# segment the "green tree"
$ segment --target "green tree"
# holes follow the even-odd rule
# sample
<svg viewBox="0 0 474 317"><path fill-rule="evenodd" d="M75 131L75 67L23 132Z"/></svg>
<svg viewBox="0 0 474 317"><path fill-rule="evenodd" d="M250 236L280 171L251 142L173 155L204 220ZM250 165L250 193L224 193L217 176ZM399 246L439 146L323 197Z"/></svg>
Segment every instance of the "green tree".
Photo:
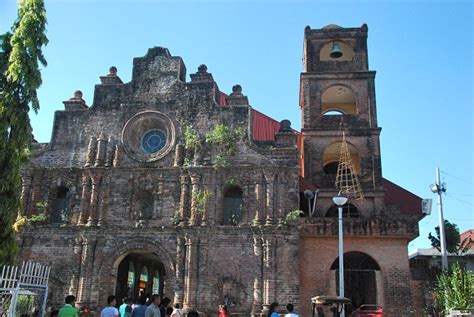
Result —
<svg viewBox="0 0 474 317"><path fill-rule="evenodd" d="M460 235L459 230L456 224L451 224L448 220L444 220L445 232L446 242L446 246L447 252L451 253L455 253L459 251L460 239ZM439 226L435 227L436 235L437 236L433 236L430 232L428 236L431 242L431 245L438 250L441 251L440 234L440 230Z"/></svg>
<svg viewBox="0 0 474 317"><path fill-rule="evenodd" d="M449 271L443 271L438 278L434 293L436 297L436 303L438 307L444 314L448 313L450 309L463 310L470 310L474 309L474 273L464 269L461 269L458 263L454 263Z"/></svg>
<svg viewBox="0 0 474 317"><path fill-rule="evenodd" d="M46 26L46 13L43 0L19 0L18 5L18 17L11 28L11 32L1 35L0 68L0 265L13 262L16 250L12 225L15 217L20 207L21 182L20 169L28 161L32 136L29 115L30 106L36 113L39 108L39 101L37 95L37 90L42 83L40 65L46 66L46 61L42 53L42 47L49 42L45 34Z"/></svg>

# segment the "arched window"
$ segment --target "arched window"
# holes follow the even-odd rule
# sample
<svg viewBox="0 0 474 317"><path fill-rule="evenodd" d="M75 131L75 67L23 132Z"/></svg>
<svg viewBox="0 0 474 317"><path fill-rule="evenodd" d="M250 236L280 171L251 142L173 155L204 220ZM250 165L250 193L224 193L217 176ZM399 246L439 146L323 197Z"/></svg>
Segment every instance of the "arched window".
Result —
<svg viewBox="0 0 474 317"><path fill-rule="evenodd" d="M357 308L363 304L377 304L377 280L376 271L380 271L380 267L374 259L365 253L359 252L346 252L343 259L344 265L344 273L345 297L351 299L352 308ZM336 288L339 289L339 275L337 271L339 270L339 257L332 263L331 270L336 270Z"/></svg>
<svg viewBox="0 0 474 317"><path fill-rule="evenodd" d="M160 280L158 271L155 271L153 279L152 292L154 294L160 294Z"/></svg>
<svg viewBox="0 0 474 317"><path fill-rule="evenodd" d="M235 225L241 221L242 215L242 210L243 198L242 190L237 186L232 186L226 190L224 194L223 215L223 225Z"/></svg>
<svg viewBox="0 0 474 317"><path fill-rule="evenodd" d="M54 200L54 203L51 216L51 222L54 224L60 224L68 222L69 210L69 202L70 194L69 189L65 186L60 185L56 189L56 196Z"/></svg>
<svg viewBox="0 0 474 317"><path fill-rule="evenodd" d="M140 281L139 286L140 290L147 291L148 281L148 270L146 266L144 266L141 271L140 277Z"/></svg>
<svg viewBox="0 0 474 317"><path fill-rule="evenodd" d="M331 41L327 43L321 48L320 53L320 61L352 61L355 55L355 54L351 46L342 41L338 40L336 41ZM331 52L336 49L340 51L343 54L339 57L332 57Z"/></svg>
<svg viewBox="0 0 474 317"><path fill-rule="evenodd" d="M343 217L352 218L358 218L360 215L358 210L357 207L352 204L348 203L346 203L346 204L342 206L342 209ZM338 217L338 207L334 205L328 209L326 213L326 217Z"/></svg>
<svg viewBox="0 0 474 317"><path fill-rule="evenodd" d="M133 290L133 289L135 282L135 267L133 263L134 262L129 262L129 266L127 280L127 285L129 289Z"/></svg>
<svg viewBox="0 0 474 317"><path fill-rule="evenodd" d="M338 84L331 86L324 91L321 97L321 111L324 115L345 114L357 114L356 100L355 95L351 88L347 87L348 86Z"/></svg>
<svg viewBox="0 0 474 317"><path fill-rule="evenodd" d="M341 146L342 142L336 142L326 147L323 154L323 170L325 174L331 174L335 175L337 172L338 163L339 159ZM348 148L354 168L354 172L357 174L360 174L360 158L357 149L352 145L348 142Z"/></svg>

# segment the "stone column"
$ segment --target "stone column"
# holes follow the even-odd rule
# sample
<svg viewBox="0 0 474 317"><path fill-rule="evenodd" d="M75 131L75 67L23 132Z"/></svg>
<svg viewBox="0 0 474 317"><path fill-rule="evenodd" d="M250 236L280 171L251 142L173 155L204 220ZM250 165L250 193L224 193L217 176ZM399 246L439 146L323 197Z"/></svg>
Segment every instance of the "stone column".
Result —
<svg viewBox="0 0 474 317"><path fill-rule="evenodd" d="M106 157L107 149L107 139L104 133L102 132L101 132L98 140L97 147L97 153L95 162L94 166L96 167L100 166L104 166Z"/></svg>
<svg viewBox="0 0 474 317"><path fill-rule="evenodd" d="M185 260L186 253L185 244L185 239L181 237L178 237L177 240L176 263L176 281L175 288L174 303L179 303L181 307L183 303L184 287Z"/></svg>
<svg viewBox="0 0 474 317"><path fill-rule="evenodd" d="M77 292L77 299L76 304L79 306L90 306L90 292L92 281L92 275L91 277L93 263L92 262L94 249L95 239L88 237L83 237L82 244L82 252L80 274Z"/></svg>
<svg viewBox="0 0 474 317"><path fill-rule="evenodd" d="M287 192L286 188L285 180L282 175L278 183L277 200L278 221L278 224L282 224L285 222L285 218L286 214L289 210L286 210L286 196Z"/></svg>
<svg viewBox="0 0 474 317"><path fill-rule="evenodd" d="M116 144L115 146L115 150L113 162L113 167L118 167L120 163L121 158L121 154L122 148L120 144Z"/></svg>
<svg viewBox="0 0 474 317"><path fill-rule="evenodd" d="M92 189L90 199L90 207L89 218L87 224L88 225L96 225L97 223L97 216L98 202L99 194L101 179L101 175L95 175L91 177L92 183Z"/></svg>
<svg viewBox="0 0 474 317"><path fill-rule="evenodd" d="M208 191L209 196L203 207L204 209L202 212L201 222L201 226L205 226L208 225L209 217L209 200L213 198L214 197L211 197L212 194L213 193ZM205 188L209 188L210 180L212 177L213 176L209 174L205 174L203 177L203 187Z"/></svg>
<svg viewBox="0 0 474 317"><path fill-rule="evenodd" d="M274 174L270 172L269 173L265 173L266 189L265 212L266 210L265 221L265 225L272 225L273 223L274 201Z"/></svg>
<svg viewBox="0 0 474 317"><path fill-rule="evenodd" d="M258 273L254 279L253 292L252 316L256 316L261 313L262 309L263 305L262 298L263 300L262 293L262 289L263 285L262 284L263 262L263 258L262 239L258 236L254 236L254 254L257 258L259 265L258 269Z"/></svg>
<svg viewBox="0 0 474 317"><path fill-rule="evenodd" d="M83 175L82 178L82 187L81 202L80 211L78 219L78 224L81 225L85 224L87 220L88 216L88 208L90 196L89 195L89 187L90 179L88 175Z"/></svg>
<svg viewBox="0 0 474 317"><path fill-rule="evenodd" d="M79 275L81 271L82 258L83 246L83 241L82 237L78 237L74 239L73 246L73 254L74 262L72 263L73 267L71 268L71 272L70 283L68 291L69 294L75 294L79 289L79 283L80 277Z"/></svg>
<svg viewBox="0 0 474 317"><path fill-rule="evenodd" d="M187 174L183 173L180 177L181 189L180 198L179 215L180 213L181 222L186 222L189 218L188 208L189 186L189 178Z"/></svg>
<svg viewBox="0 0 474 317"><path fill-rule="evenodd" d="M99 215L97 225L100 226L104 224L106 217L109 205L110 185L109 187L110 181L110 176L107 176L103 178L102 187L100 190L103 192L100 202Z"/></svg>
<svg viewBox="0 0 474 317"><path fill-rule="evenodd" d="M111 136L110 136L107 142L107 147L105 165L107 167L111 167L113 164L115 152L115 147L114 142Z"/></svg>
<svg viewBox="0 0 474 317"><path fill-rule="evenodd" d="M32 183L32 179L31 175L23 174L21 178L22 182L22 186L21 197L22 207L19 211L19 215L22 216L27 215L29 211L30 191L30 190Z"/></svg>
<svg viewBox="0 0 474 317"><path fill-rule="evenodd" d="M264 247L265 251L263 267L264 292L264 303L269 304L276 300L276 289L274 272L275 266L275 254L274 250L275 244L274 237L265 239Z"/></svg>
<svg viewBox="0 0 474 317"><path fill-rule="evenodd" d="M264 199L264 185L259 182L255 184L255 216L253 222L254 225L260 225L263 223L264 217Z"/></svg>
<svg viewBox="0 0 474 317"><path fill-rule="evenodd" d="M91 136L89 141L88 150L87 148L86 162L84 166L84 167L88 167L93 166L96 155L97 144L97 140L96 137L92 136Z"/></svg>
<svg viewBox="0 0 474 317"><path fill-rule="evenodd" d="M41 195L41 190L42 174L40 170L39 172L34 174L32 182L31 207L28 215L35 214L37 213L37 209L36 204L41 201L42 196Z"/></svg>
<svg viewBox="0 0 474 317"><path fill-rule="evenodd" d="M196 307L197 303L197 299L196 295L197 289L197 248L199 241L197 238L186 237L186 250L185 273L185 278L184 291L185 289L183 308L186 309L191 309Z"/></svg>
<svg viewBox="0 0 474 317"><path fill-rule="evenodd" d="M196 225L198 221L198 211L199 213L198 206L199 208L198 203L197 197L200 193L200 185L201 175L194 173L190 175L192 187L191 204L191 212L190 225Z"/></svg>

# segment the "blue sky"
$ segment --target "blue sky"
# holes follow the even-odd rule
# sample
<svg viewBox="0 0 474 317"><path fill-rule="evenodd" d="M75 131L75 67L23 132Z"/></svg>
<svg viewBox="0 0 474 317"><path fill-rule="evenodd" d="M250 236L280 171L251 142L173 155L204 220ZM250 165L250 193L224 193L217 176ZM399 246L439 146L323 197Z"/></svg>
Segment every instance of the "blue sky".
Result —
<svg viewBox="0 0 474 317"><path fill-rule="evenodd" d="M302 67L303 30L307 24L316 29L332 23L347 27L358 27L364 23L369 25L369 69L377 71L376 86L379 125L383 128L381 138L383 173L385 177L422 197L435 199L428 186L435 181L435 166L441 166L443 179L449 186L444 200L445 218L457 224L462 232L474 226L473 131L473 6L471 1L202 1L188 1L46 0L49 45L43 50L49 65L43 71L43 84L39 92L41 107L38 115L31 114L35 137L41 142L49 142L54 111L63 109L62 101L68 99L76 89L82 90L87 104L92 103L94 85L99 83L99 76L106 75L110 66L115 65L124 83L131 79L132 58L144 55L149 47L164 46L174 55L181 56L186 64L188 73L195 73L199 64L205 63L223 92L229 93L234 84L241 84L253 107L279 120L290 119L294 128L300 128L300 115L298 103L299 77ZM429 246L427 235L437 224L437 210L434 202L432 214L420 221L420 238L410 243L410 249ZM0 32L6 32L16 17L16 0L0 0Z"/></svg>

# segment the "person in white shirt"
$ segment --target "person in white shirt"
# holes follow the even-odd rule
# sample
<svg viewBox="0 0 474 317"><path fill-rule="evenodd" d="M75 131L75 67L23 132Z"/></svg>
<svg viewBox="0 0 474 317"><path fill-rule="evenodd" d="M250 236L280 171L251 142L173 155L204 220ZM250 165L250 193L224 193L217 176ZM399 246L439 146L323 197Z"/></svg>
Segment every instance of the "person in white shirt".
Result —
<svg viewBox="0 0 474 317"><path fill-rule="evenodd" d="M174 304L174 308L172 313L171 316L172 317L182 317L183 315L183 314L178 303Z"/></svg>
<svg viewBox="0 0 474 317"><path fill-rule="evenodd" d="M286 306L286 308L288 312L285 316L286 317L297 317L299 316L295 313L293 313L294 308L293 304L289 303Z"/></svg>
<svg viewBox="0 0 474 317"><path fill-rule="evenodd" d="M107 299L108 307L104 308L101 312L101 317L119 317L119 312L117 308L115 307L116 305L116 297L112 295L110 295Z"/></svg>

